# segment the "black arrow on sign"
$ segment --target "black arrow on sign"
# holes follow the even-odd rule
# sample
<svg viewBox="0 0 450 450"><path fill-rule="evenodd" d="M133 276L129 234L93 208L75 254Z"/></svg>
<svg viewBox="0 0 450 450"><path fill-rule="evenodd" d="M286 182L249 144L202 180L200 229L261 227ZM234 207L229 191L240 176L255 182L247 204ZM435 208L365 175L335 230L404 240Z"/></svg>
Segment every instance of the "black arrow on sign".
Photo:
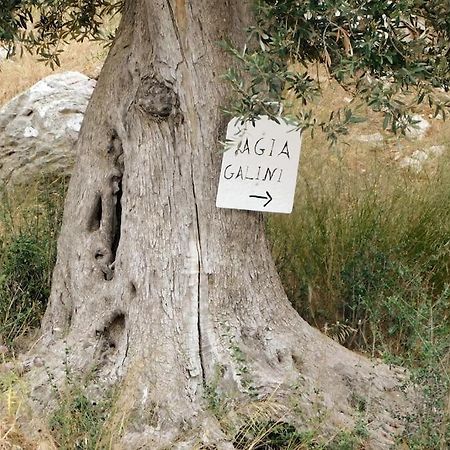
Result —
<svg viewBox="0 0 450 450"><path fill-rule="evenodd" d="M269 200L262 206L265 207L272 201L272 197L268 191L266 191L266 195L268 196L251 195L248 197L252 198L256 198L260 199Z"/></svg>

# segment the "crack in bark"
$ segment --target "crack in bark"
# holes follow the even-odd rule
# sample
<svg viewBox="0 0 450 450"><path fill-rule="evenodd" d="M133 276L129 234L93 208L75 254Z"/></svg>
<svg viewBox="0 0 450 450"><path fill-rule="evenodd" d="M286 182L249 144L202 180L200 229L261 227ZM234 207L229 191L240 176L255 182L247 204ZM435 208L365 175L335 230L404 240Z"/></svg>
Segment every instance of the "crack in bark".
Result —
<svg viewBox="0 0 450 450"><path fill-rule="evenodd" d="M114 220L112 238L111 248L112 258L112 263L115 263L117 251L121 237L122 213L122 206L121 202L123 193L122 185L123 175L122 173L120 176L114 179L113 184L113 192L115 207L113 218ZM117 185L114 184L117 183Z"/></svg>
<svg viewBox="0 0 450 450"><path fill-rule="evenodd" d="M127 330L126 333L126 340L124 356L120 365L122 368L124 365L125 361L128 356L129 346L129 330Z"/></svg>
<svg viewBox="0 0 450 450"><path fill-rule="evenodd" d="M103 209L102 204L102 198L100 194L101 193L97 193L94 202L94 206L92 209L90 218L88 221L88 231L92 232L96 231L100 228Z"/></svg>
<svg viewBox="0 0 450 450"><path fill-rule="evenodd" d="M200 225L198 207L197 203L197 199L194 180L192 178L192 187L194 200L195 210L195 216L197 231L197 242L198 264L197 296L197 320L198 342L199 356L201 371L202 382L204 386L206 382L205 366L204 363L202 339L201 316L201 308L202 298L201 294L202 274L202 251L201 242ZM191 174L193 177L193 173L192 161L191 164Z"/></svg>
<svg viewBox="0 0 450 450"><path fill-rule="evenodd" d="M176 18L175 19L175 14L172 7L170 0L167 0L167 3L172 23L179 46L180 53L182 58L182 62L185 62L186 60L183 47L180 33Z"/></svg>

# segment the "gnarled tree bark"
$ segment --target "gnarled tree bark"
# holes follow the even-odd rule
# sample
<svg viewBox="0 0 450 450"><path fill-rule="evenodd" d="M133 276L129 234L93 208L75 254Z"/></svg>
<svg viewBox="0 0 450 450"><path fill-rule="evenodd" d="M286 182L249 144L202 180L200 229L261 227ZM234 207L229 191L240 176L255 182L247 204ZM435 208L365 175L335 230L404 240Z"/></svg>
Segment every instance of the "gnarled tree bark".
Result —
<svg viewBox="0 0 450 450"><path fill-rule="evenodd" d="M64 378L63 360L72 368L82 372L93 371L97 379L108 384L122 383L122 399L134 412L121 442L124 448L157 448L170 445L188 435L216 443L222 439L205 401L205 386L213 386L219 392L236 399L261 398L274 392L281 403L293 395L303 411L304 425L321 409L330 428L351 427L356 419L354 398L365 398L368 426L374 448L381 448L393 440L393 427L400 425L395 416L404 405L396 375L387 366L376 364L345 349L310 327L292 308L283 291L265 239L261 214L215 208L215 200L221 157L218 141L224 138L226 120L220 111L230 93L219 78L230 62L216 43L227 36L243 45L251 15L247 3L240 0L128 0L126 4L118 36L103 69L85 118L78 144L79 157L68 192L51 297L43 324L45 361L58 380ZM45 388L45 375L33 393L37 399Z"/></svg>

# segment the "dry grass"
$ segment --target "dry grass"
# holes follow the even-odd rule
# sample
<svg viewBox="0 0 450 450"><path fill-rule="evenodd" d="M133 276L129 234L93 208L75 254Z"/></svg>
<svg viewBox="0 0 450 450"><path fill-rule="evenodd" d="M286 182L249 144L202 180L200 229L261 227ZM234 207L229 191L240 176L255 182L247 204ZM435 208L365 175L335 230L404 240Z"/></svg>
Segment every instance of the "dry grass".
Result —
<svg viewBox="0 0 450 450"><path fill-rule="evenodd" d="M83 73L89 77L96 78L99 73L107 52L107 51L101 42L90 42L86 41L80 43L74 42L67 45L65 50L61 57L61 66L54 71L48 66L37 60L36 56L27 53L22 56L17 56L9 60L0 61L0 106L4 104L17 95L30 87L43 78L53 73L69 71L77 71Z"/></svg>
<svg viewBox="0 0 450 450"><path fill-rule="evenodd" d="M331 149L323 134L317 133L311 138L309 131L304 134L301 165L307 165L312 161L319 159L322 166L326 158L325 167L330 166L333 170L342 165L359 173L363 174L372 169L375 162L394 164L406 156L410 156L414 151L428 148L434 145L445 145L450 148L450 128L447 122L439 119L433 119L433 112L428 106L424 105L415 112L426 119L431 125L422 139L414 139L399 135L395 135L382 129L383 118L381 114L374 113L364 106L360 106L357 110L358 115L364 116L367 120L350 128L348 135L342 137L336 148ZM315 108L320 118L326 120L332 111L347 107L355 108L358 102L353 100L351 94L347 92L336 82L328 79L324 70L311 70L311 74L314 78L319 79L323 94L315 103ZM385 139L381 142L359 142L358 137L364 135L372 135L379 132ZM436 160L429 161L424 165L425 170L435 166Z"/></svg>
<svg viewBox="0 0 450 450"><path fill-rule="evenodd" d="M56 450L57 447L46 425L40 422L29 420L32 416L30 408L28 404L28 391L27 386L21 377L20 363L11 357L7 357L2 353L1 358L2 363L0 366L0 450Z"/></svg>
<svg viewBox="0 0 450 450"><path fill-rule="evenodd" d="M16 448L21 448L25 450L30 450L36 448L20 429L19 420L22 413L26 390L18 375L7 366L14 366L14 361L10 361L6 362L3 354L2 356L3 363L2 366L2 372L0 375L0 408L1 412L0 421L0 449L4 450Z"/></svg>
<svg viewBox="0 0 450 450"><path fill-rule="evenodd" d="M54 71L43 63L38 61L35 56L28 54L8 60L0 61L0 106L30 87L43 78L53 73L69 71L76 71L81 72L90 77L97 78L107 53L101 42L86 42L68 44L65 52L61 56L61 66ZM43 427L39 435L39 441L34 437L30 437L29 432L21 424L27 422L26 404L26 387L14 370L8 367L11 363L4 362L0 366L0 450L20 449L27 450L35 449L52 450L57 448L51 435ZM22 192L16 192L18 202L8 202L8 218L18 230L25 228L28 222L36 219L37 210L35 205L38 194L37 190L33 187ZM33 210L24 223L23 212L29 208L22 205L30 205ZM5 233L5 224L0 219L0 239Z"/></svg>

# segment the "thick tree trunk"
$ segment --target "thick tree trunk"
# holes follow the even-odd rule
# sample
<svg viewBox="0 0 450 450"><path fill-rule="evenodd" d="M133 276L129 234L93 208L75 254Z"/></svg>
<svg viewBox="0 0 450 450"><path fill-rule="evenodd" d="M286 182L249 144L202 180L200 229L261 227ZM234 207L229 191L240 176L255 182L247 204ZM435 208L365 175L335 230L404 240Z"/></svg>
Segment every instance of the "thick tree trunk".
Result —
<svg viewBox="0 0 450 450"><path fill-rule="evenodd" d="M322 411L330 428L351 427L356 419L354 399L363 398L375 449L390 441L396 407L403 406L395 375L384 365L376 365L344 349L306 324L291 307L281 287L266 243L262 218L259 214L215 208L215 200L221 157L218 141L224 137L225 120L221 111L229 93L219 78L229 63L216 42L229 36L242 45L250 11L242 0L129 0L126 5L118 37L104 67L85 118L78 146L79 158L69 188L50 301L43 326L47 365L57 378L64 379L63 359L70 367L85 373L91 369L103 384L122 383L122 408L129 410L129 425L121 443L126 448L155 448L175 442L182 435L200 436L203 441L221 440L204 400L207 385L232 398L262 398L276 391L280 403L292 395L301 406L305 421Z"/></svg>

